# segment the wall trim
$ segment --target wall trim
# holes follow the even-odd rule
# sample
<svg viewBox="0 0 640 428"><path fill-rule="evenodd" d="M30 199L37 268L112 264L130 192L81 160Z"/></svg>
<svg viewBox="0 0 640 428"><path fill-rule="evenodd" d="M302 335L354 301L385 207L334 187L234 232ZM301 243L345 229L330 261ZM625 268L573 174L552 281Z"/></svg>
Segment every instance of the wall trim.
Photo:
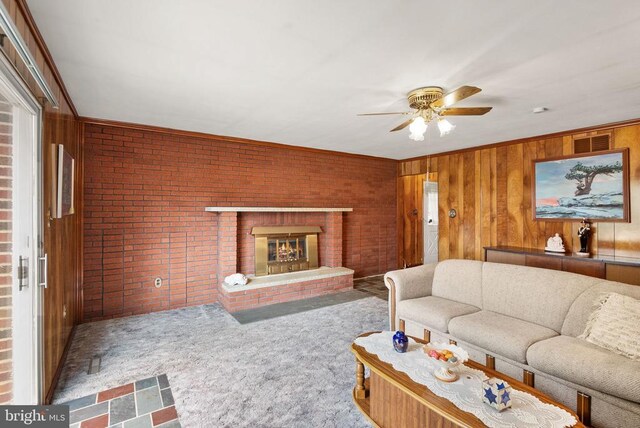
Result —
<svg viewBox="0 0 640 428"><path fill-rule="evenodd" d="M15 19L12 18L9 10L4 3L0 3L0 26L11 43L13 49L17 55L22 61L26 67L29 73L36 83L39 89L54 108L59 108L59 103L56 96L53 92L36 60L36 56L29 48L19 29Z"/></svg>
<svg viewBox="0 0 640 428"><path fill-rule="evenodd" d="M609 123L580 128L533 136L482 145L461 149L425 155L403 159L398 161L400 163L425 159L429 157L434 157L445 156L475 151L479 150L490 149L498 147L524 143L532 141L568 136L568 135L612 129L636 125L640 124L640 118L636 118L623 121Z"/></svg>
<svg viewBox="0 0 640 428"><path fill-rule="evenodd" d="M204 139L209 140L262 146L282 149L303 151L321 154L346 156L348 157L392 162L396 163L401 162L394 159L361 154L351 153L325 149L321 149L264 141L247 139L238 137L224 136L200 132L175 129L164 127L96 118L86 117L79 117L81 125L89 124L132 129L142 131L176 135L179 136Z"/></svg>
<svg viewBox="0 0 640 428"><path fill-rule="evenodd" d="M78 113L65 85L57 67L40 31L39 30L27 4L25 0L16 0L17 7L22 14L28 28L31 32L38 47L43 55L45 63L48 65L54 79L58 85L63 96L75 118L78 119Z"/></svg>
<svg viewBox="0 0 640 428"><path fill-rule="evenodd" d="M84 205L83 201L84 195L84 179L85 175L84 170L84 149L85 145L84 130L84 126L79 122L76 129L79 153L78 157L82 160L79 164L76 180L77 179L76 185L81 190L77 192L76 209L77 220L76 224L79 241L76 254L77 260L77 265L75 295L75 300L76 309L74 322L74 326L83 322L84 300L83 292L84 280Z"/></svg>

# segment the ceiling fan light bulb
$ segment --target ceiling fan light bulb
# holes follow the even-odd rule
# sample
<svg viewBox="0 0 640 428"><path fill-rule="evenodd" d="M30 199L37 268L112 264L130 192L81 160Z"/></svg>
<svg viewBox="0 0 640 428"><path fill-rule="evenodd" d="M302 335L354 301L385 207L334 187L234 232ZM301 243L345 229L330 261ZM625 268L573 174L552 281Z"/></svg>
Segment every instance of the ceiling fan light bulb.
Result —
<svg viewBox="0 0 640 428"><path fill-rule="evenodd" d="M440 135L443 136L449 134L455 127L455 126L445 119L439 119L437 124L440 132Z"/></svg>
<svg viewBox="0 0 640 428"><path fill-rule="evenodd" d="M417 116L412 122L409 127L410 133L410 139L416 141L424 141L424 134L427 129L427 124L422 116Z"/></svg>

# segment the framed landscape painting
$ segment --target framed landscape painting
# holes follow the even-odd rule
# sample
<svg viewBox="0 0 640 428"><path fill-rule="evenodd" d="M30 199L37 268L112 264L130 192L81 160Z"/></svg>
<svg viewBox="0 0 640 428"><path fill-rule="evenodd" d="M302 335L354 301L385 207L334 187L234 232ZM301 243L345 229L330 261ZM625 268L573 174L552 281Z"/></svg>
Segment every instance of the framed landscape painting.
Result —
<svg viewBox="0 0 640 428"><path fill-rule="evenodd" d="M629 215L628 149L597 152L542 159L533 161L533 175L532 204L534 208L534 220L557 221L579 221L585 218L595 221L628 222Z"/></svg>

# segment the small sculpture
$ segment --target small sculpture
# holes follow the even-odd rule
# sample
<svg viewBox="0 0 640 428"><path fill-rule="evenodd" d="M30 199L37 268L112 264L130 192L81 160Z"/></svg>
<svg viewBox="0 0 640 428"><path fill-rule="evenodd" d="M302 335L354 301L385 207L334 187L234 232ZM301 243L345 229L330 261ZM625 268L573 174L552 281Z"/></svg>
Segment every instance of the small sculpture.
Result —
<svg viewBox="0 0 640 428"><path fill-rule="evenodd" d="M588 244L590 233L590 223L584 217L578 229L578 234L580 241L581 249L577 254L581 256L589 256L588 248Z"/></svg>
<svg viewBox="0 0 640 428"><path fill-rule="evenodd" d="M224 281L227 285L233 286L240 285L246 285L248 282L248 278L244 275L240 273L238 273L227 276Z"/></svg>
<svg viewBox="0 0 640 428"><path fill-rule="evenodd" d="M547 242L547 246L545 247L545 251L561 253L566 253L565 248L562 239L559 234L560 233L555 233L555 235L554 236L549 238Z"/></svg>

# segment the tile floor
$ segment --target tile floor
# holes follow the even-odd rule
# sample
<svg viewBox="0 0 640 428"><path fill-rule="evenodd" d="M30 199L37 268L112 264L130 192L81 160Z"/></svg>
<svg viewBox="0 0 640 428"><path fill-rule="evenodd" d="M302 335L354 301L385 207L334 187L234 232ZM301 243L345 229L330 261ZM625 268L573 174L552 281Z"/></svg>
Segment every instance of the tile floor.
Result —
<svg viewBox="0 0 640 428"><path fill-rule="evenodd" d="M129 428L150 428L154 427L169 428L176 428L181 427L174 404L174 400L167 377L164 373L163 375L148 378L83 397L64 403L70 407L70 428L102 428L106 427Z"/></svg>
<svg viewBox="0 0 640 428"><path fill-rule="evenodd" d="M359 291L363 291L373 295L383 300L388 300L388 290L384 284L384 275L377 275L379 276L374 276L362 278L354 280L354 288Z"/></svg>

